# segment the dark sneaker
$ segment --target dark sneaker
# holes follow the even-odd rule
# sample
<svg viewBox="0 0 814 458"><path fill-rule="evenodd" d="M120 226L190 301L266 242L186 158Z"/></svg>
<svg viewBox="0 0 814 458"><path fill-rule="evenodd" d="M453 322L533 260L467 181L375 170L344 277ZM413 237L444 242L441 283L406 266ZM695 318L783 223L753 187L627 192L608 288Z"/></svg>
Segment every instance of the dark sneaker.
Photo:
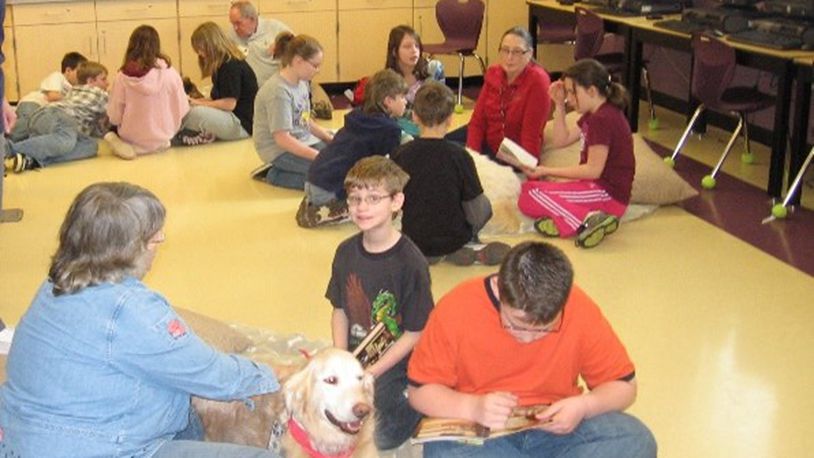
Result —
<svg viewBox="0 0 814 458"><path fill-rule="evenodd" d="M205 132L200 132L184 129L171 139L171 146L196 146L214 142L216 138L214 134Z"/></svg>
<svg viewBox="0 0 814 458"><path fill-rule="evenodd" d="M268 171L274 166L270 163L265 163L260 166L253 170L252 170L250 174L251 178L260 181L265 181Z"/></svg>
<svg viewBox="0 0 814 458"><path fill-rule="evenodd" d="M301 201L301 202L296 215L296 221L299 227L310 228L316 227L319 221L318 207L309 204L307 197Z"/></svg>
<svg viewBox="0 0 814 458"><path fill-rule="evenodd" d="M326 101L322 100L315 102L312 110L316 119L328 120L332 120L332 109Z"/></svg>
<svg viewBox="0 0 814 458"><path fill-rule="evenodd" d="M595 212L588 215L578 231L577 237L575 241L576 245L583 248L592 248L601 243L605 236L617 231L619 224L618 218L612 215L609 215L603 212Z"/></svg>
<svg viewBox="0 0 814 458"><path fill-rule="evenodd" d="M476 254L474 250L467 246L465 246L446 256L445 260L455 265L460 266L470 266L474 264L476 260Z"/></svg>
<svg viewBox="0 0 814 458"><path fill-rule="evenodd" d="M477 262L483 265L487 265L492 266L501 264L505 257L511 249L510 245L500 242L491 242L475 252Z"/></svg>
<svg viewBox="0 0 814 458"><path fill-rule="evenodd" d="M560 235L559 231L553 219L545 217L535 221L533 226L536 231L542 235L546 237L559 237Z"/></svg>
<svg viewBox="0 0 814 458"><path fill-rule="evenodd" d="M344 201L333 200L324 205L318 206L310 204L305 197L299 207L296 216L297 223L300 227L309 228L317 227L317 226L344 222L349 218L348 207Z"/></svg>
<svg viewBox="0 0 814 458"><path fill-rule="evenodd" d="M27 170L32 170L40 168L39 164L33 159L20 153L15 153L11 159L11 163L9 168L13 173L18 174L23 172Z"/></svg>

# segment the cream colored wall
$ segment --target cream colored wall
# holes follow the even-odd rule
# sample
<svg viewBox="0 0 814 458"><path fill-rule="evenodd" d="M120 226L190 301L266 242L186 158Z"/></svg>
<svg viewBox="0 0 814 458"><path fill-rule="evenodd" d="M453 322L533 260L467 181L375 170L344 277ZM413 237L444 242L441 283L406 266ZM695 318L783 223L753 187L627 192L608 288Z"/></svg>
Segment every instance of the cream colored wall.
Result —
<svg viewBox="0 0 814 458"><path fill-rule="evenodd" d="M213 21L225 28L229 27L227 14L230 0L83 0L52 3L19 4L9 7L5 27L7 38L4 48L7 58L7 96L13 101L36 88L43 77L56 69L64 53L72 50L79 51L91 59L100 61L112 72L120 66L129 35L136 26L147 23L156 27L161 35L163 48L183 74L197 82L201 80L195 55L189 43L192 31L202 22ZM425 43L442 42L443 36L435 18L435 0L255 0L261 15L281 20L298 33L306 33L317 38L325 50L325 62L316 80L322 82L352 82L383 67L388 31L395 25L408 24L417 29ZM527 8L524 0L486 0L487 12L478 48L479 54L489 62L495 62L500 36L510 26L527 24ZM457 75L458 61L454 56L439 56L451 77ZM480 75L479 65L469 58L465 75Z"/></svg>

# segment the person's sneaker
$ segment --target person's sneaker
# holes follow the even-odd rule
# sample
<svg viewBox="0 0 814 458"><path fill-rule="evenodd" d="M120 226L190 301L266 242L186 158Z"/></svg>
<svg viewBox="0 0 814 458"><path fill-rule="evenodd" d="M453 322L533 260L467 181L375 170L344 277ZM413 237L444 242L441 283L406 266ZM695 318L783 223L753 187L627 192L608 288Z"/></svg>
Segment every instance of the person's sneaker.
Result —
<svg viewBox="0 0 814 458"><path fill-rule="evenodd" d="M104 135L104 138L110 145L114 154L121 159L132 160L136 158L137 154L133 146L122 140L116 133L111 131Z"/></svg>
<svg viewBox="0 0 814 458"><path fill-rule="evenodd" d="M311 228L323 225L340 223L348 220L349 216L348 207L344 201L333 200L324 205L319 206L310 204L305 197L302 201L298 209L296 216L297 223L300 227Z"/></svg>
<svg viewBox="0 0 814 458"><path fill-rule="evenodd" d="M211 143L215 141L216 137L214 134L206 132L200 132L184 129L177 134L171 141L171 146L196 146Z"/></svg>
<svg viewBox="0 0 814 458"><path fill-rule="evenodd" d="M487 265L492 266L501 264L505 257L511 249L511 246L502 242L490 242L480 249L475 251L476 259L477 262L483 265Z"/></svg>
<svg viewBox="0 0 814 458"><path fill-rule="evenodd" d="M575 241L576 245L583 248L592 248L600 244L606 236L616 231L619 225L618 218L612 215L607 214L603 212L594 212L586 217L583 223L579 228L577 237Z"/></svg>
<svg viewBox="0 0 814 458"><path fill-rule="evenodd" d="M250 175L252 179L265 182L266 177L269 171L273 167L273 163L265 163L251 171Z"/></svg>
<svg viewBox="0 0 814 458"><path fill-rule="evenodd" d="M546 237L559 237L560 233L553 219L546 217L538 219L534 222L533 226L536 231L540 234Z"/></svg>
<svg viewBox="0 0 814 458"><path fill-rule="evenodd" d="M307 197L304 197L301 202L295 217L298 226L305 228L312 228L317 226L319 221L318 207L310 204Z"/></svg>
<svg viewBox="0 0 814 458"><path fill-rule="evenodd" d="M15 174L19 174L27 170L32 170L40 168L39 164L33 159L20 153L15 153L10 159L10 165L9 169Z"/></svg>
<svg viewBox="0 0 814 458"><path fill-rule="evenodd" d="M470 266L474 264L476 260L476 254L474 250L467 246L465 246L448 255L444 258L446 261L458 266Z"/></svg>

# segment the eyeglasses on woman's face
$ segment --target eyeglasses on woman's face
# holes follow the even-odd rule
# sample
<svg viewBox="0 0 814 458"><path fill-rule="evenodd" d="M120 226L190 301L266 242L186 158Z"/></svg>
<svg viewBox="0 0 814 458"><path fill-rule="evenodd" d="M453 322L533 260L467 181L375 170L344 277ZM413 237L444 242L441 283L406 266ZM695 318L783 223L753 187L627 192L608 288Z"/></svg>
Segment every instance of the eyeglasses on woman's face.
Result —
<svg viewBox="0 0 814 458"><path fill-rule="evenodd" d="M501 46L499 49L499 54L503 57L519 57L524 55L530 52L530 49L516 48L512 48Z"/></svg>

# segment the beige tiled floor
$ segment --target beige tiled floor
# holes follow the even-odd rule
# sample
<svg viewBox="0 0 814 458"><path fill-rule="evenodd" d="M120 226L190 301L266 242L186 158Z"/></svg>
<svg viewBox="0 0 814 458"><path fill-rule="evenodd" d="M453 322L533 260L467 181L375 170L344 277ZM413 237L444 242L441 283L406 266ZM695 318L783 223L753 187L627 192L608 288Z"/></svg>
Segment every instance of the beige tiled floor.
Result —
<svg viewBox="0 0 814 458"><path fill-rule="evenodd" d="M568 241L554 241L573 258L579 284L599 302L637 363L640 398L631 410L655 431L662 457L808 457L814 447L813 397L809 393L814 381L814 333L810 332L814 317L814 279L675 207L667 207L626 226L595 251L578 250ZM260 163L249 140L176 150L126 163L103 151L99 158L5 178L5 206L24 208L25 217L20 223L0 225L0 316L10 325L18 321L47 270L49 259L55 248L57 229L71 199L88 183L103 180L130 180L153 190L168 207L167 240L145 282L166 295L171 302L228 321L328 339L330 306L323 297L335 246L355 231L350 225L305 231L294 224L294 214L302 194L271 187L249 179L249 171ZM441 264L430 268L436 299L464 278L491 272L487 267L461 268ZM664 117L660 134L667 136L675 130ZM508 235L500 239L513 243L534 235Z"/></svg>

